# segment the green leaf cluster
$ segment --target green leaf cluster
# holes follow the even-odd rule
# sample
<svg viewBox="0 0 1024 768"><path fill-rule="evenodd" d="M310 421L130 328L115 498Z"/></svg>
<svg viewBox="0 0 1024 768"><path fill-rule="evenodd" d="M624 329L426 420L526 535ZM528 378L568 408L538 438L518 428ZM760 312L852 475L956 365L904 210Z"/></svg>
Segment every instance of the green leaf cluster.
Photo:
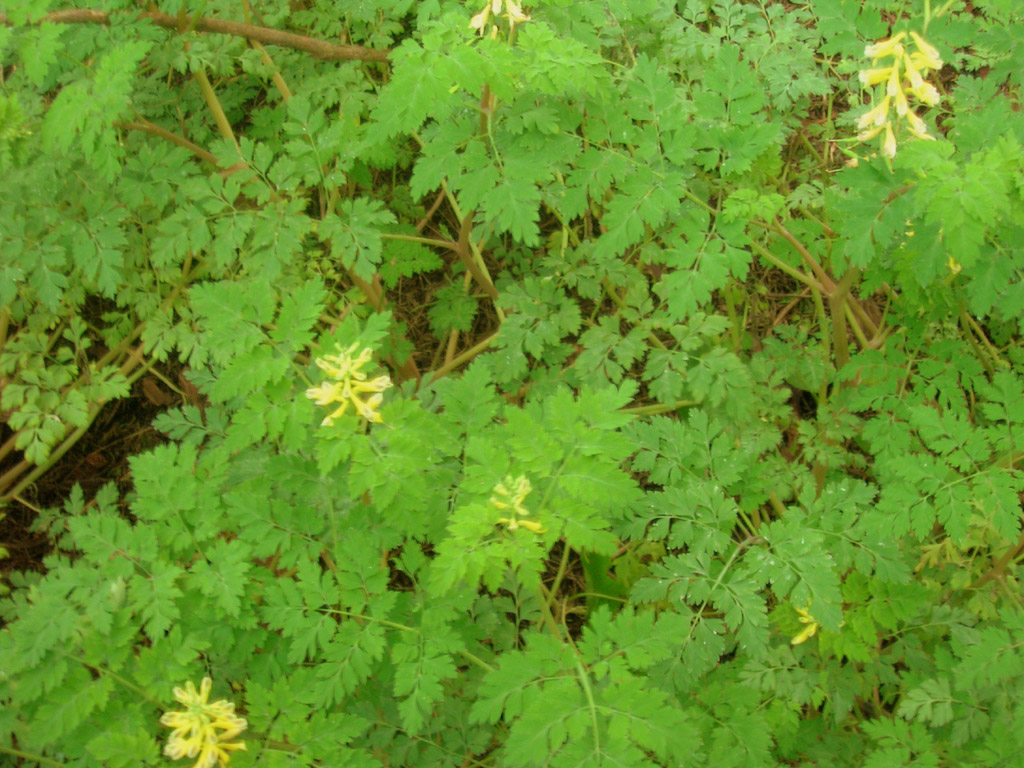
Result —
<svg viewBox="0 0 1024 768"><path fill-rule="evenodd" d="M0 589L0 752L27 765L159 766L173 688L206 677L249 723L231 766L912 766L1007 766L1023 751L1024 613L1021 606L1024 292L1020 8L997 0L961 6L870 0L537 3L387 0L261 7L211 0L196 7L160 1L140 15L114 4L100 17L49 3L13 3L0 26L0 438L0 503L31 511L53 548L37 570L6 573ZM940 105L925 116L935 141L902 142L893 161L855 141L864 46L911 28L926 34L946 61ZM60 505L33 500L34 483L68 453L109 401L130 396L147 373L180 385L182 404L155 420L167 441L130 459L130 477L87 498L78 486ZM337 405L373 392L373 408L324 419Z"/></svg>

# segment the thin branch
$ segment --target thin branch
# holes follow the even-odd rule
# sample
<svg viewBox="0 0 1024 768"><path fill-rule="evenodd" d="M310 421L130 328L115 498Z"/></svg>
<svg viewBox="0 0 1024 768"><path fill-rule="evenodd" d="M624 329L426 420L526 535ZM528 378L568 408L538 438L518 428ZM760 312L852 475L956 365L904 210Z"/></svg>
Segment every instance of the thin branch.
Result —
<svg viewBox="0 0 1024 768"><path fill-rule="evenodd" d="M1007 565L1024 551L1024 536L1023 534L1016 544L1011 546L993 565L989 570L970 585L969 589L978 589L989 581L1000 578L1004 575Z"/></svg>
<svg viewBox="0 0 1024 768"><path fill-rule="evenodd" d="M127 130L140 130L162 138L170 142L189 150L199 158L215 166L219 163L218 158L198 145L145 119L140 119L120 124L121 127Z"/></svg>
<svg viewBox="0 0 1024 768"><path fill-rule="evenodd" d="M262 62L266 65L274 69L272 79L285 102L291 100L292 94L283 77L264 47L259 41L250 38L248 41L249 45L260 53ZM248 0L242 0L243 11L246 24L250 23L253 11ZM257 19L262 23L262 19L257 15Z"/></svg>
<svg viewBox="0 0 1024 768"><path fill-rule="evenodd" d="M362 46L340 45L281 30L214 18L199 18L194 21L194 29L201 32L219 33L246 38L260 43L304 51L316 58L329 61L354 60L383 62L388 59L390 51L367 48ZM52 12L43 16L40 21L69 24L76 23L110 24L112 15L102 11L86 9L75 9ZM173 15L148 11L137 13L137 19L146 19L163 28L178 30L178 18ZM12 26L6 14L0 14L0 24Z"/></svg>
<svg viewBox="0 0 1024 768"><path fill-rule="evenodd" d="M459 237L454 250L479 286L493 300L497 300L499 294L490 277L477 261L471 251L470 236L472 229L473 211L463 216L460 228Z"/></svg>
<svg viewBox="0 0 1024 768"><path fill-rule="evenodd" d="M484 351L497 339L498 333L496 332L475 345L443 365L442 367L432 372L429 383L433 383L456 368L469 361Z"/></svg>
<svg viewBox="0 0 1024 768"><path fill-rule="evenodd" d="M199 67L193 72L193 76L198 84L206 102L213 115L221 137L234 145L237 151L239 146L230 123L216 94L205 72L205 67Z"/></svg>

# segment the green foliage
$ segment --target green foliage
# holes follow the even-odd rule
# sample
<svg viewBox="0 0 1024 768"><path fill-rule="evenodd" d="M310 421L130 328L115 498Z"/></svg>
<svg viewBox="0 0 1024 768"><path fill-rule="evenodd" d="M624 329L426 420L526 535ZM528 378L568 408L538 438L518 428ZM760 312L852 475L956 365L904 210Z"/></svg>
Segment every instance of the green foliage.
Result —
<svg viewBox="0 0 1024 768"><path fill-rule="evenodd" d="M249 723L231 765L310 766L1007 766L1021 752L1024 616L1020 606L1024 364L1024 182L1019 7L999 0L960 4L898 2L550 2L524 7L475 2L388 0L250 8L213 0L196 7L160 2L153 10L180 18L176 30L115 8L104 25L49 16L50 3L14 3L0 31L0 407L5 425L0 503L28 505L33 482L66 454L110 400L126 397L147 370L199 389L155 421L167 442L130 460L131 487L108 485L89 500L77 485L61 509L36 510L54 545L39 572L11 573L0 587L0 751L27 764L160 766L173 687L206 677ZM902 141L891 160L855 140L865 46L904 30L922 31L946 59L940 104L924 116L935 141ZM201 21L218 19L288 30L290 39L211 33Z"/></svg>

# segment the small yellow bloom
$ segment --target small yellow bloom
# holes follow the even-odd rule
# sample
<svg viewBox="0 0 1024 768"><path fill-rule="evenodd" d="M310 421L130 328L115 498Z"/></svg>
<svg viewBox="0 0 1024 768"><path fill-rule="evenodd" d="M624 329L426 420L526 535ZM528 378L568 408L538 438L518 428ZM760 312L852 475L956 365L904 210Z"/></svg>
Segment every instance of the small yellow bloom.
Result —
<svg viewBox="0 0 1024 768"><path fill-rule="evenodd" d="M900 56L903 52L902 39L907 35L903 31L892 38L866 47L864 55L868 58L876 59L891 56Z"/></svg>
<svg viewBox="0 0 1024 768"><path fill-rule="evenodd" d="M927 133L927 127L921 118L911 111L906 114L907 126L911 133L918 138L929 140L935 140L935 137Z"/></svg>
<svg viewBox="0 0 1024 768"><path fill-rule="evenodd" d="M948 259L947 265L952 275L956 275L960 273L962 269L962 266L951 254Z"/></svg>
<svg viewBox="0 0 1024 768"><path fill-rule="evenodd" d="M472 17L469 25L471 29L476 29L479 34L482 34L490 15L490 4L488 3L483 10L476 14Z"/></svg>
<svg viewBox="0 0 1024 768"><path fill-rule="evenodd" d="M884 127L884 136L882 148L882 154L891 159L896 155L896 139L892 127L891 122L887 122Z"/></svg>
<svg viewBox="0 0 1024 768"><path fill-rule="evenodd" d="M886 123L891 102L891 99L887 94L880 103L871 110L860 117L857 124L859 129L864 129L870 126L877 127L881 127Z"/></svg>
<svg viewBox="0 0 1024 768"><path fill-rule="evenodd" d="M857 135L857 140L863 142L868 141L878 135L883 129L885 125L879 125L862 132ZM856 163L851 167L856 167Z"/></svg>
<svg viewBox="0 0 1024 768"><path fill-rule="evenodd" d="M917 99L927 106L935 106L939 104L941 97L937 89L930 83L924 81L920 87L912 89L912 92Z"/></svg>
<svg viewBox="0 0 1024 768"><path fill-rule="evenodd" d="M322 420L322 425L330 426L347 411L351 404L359 416L371 422L381 423L382 419L378 410L383 401L383 391L393 386L390 379L386 374L367 381L367 374L361 370L371 359L373 351L366 347L356 354L360 346L356 343L342 351L339 346L337 355L326 355L316 359L316 364L335 380L326 381L318 386L306 390L306 396L315 401L317 405L341 404ZM369 398L362 398L369 393Z"/></svg>
<svg viewBox="0 0 1024 768"><path fill-rule="evenodd" d="M493 494L490 499L490 503L498 510L511 510L511 517L503 517L498 519L497 523L505 525L511 530L515 530L521 527L538 534L546 532L538 522L518 518L527 517L531 514L522 504L532 490L532 486L527 478L522 475L516 478L508 476L494 487Z"/></svg>
<svg viewBox="0 0 1024 768"><path fill-rule="evenodd" d="M815 619L809 613L809 604L807 608L797 609L798 619L800 623L806 625L804 629L791 640L791 645L795 645L802 644L815 635L818 629L819 625Z"/></svg>
<svg viewBox="0 0 1024 768"><path fill-rule="evenodd" d="M889 68L890 74L886 84L886 94L894 99L897 95L902 93L899 63L898 62Z"/></svg>
<svg viewBox="0 0 1024 768"><path fill-rule="evenodd" d="M546 532L546 531L539 522L522 519L515 519L499 518L498 523L507 525L510 530L516 530L521 527L534 533L539 534Z"/></svg>
<svg viewBox="0 0 1024 768"><path fill-rule="evenodd" d="M530 20L530 16L524 13L519 3L514 0L487 0L483 9L472 17L470 23L470 28L477 30L478 34L483 35L491 15L500 16L504 5L506 11L504 17L509 20L510 30L514 30L515 26Z"/></svg>
<svg viewBox="0 0 1024 768"><path fill-rule="evenodd" d="M505 17L509 20L512 30L518 24L524 23L530 20L530 16L524 12L519 4L513 0L505 0L507 12Z"/></svg>
<svg viewBox="0 0 1024 768"><path fill-rule="evenodd" d="M859 78L863 86L869 87L889 80L893 67L876 68L859 71Z"/></svg>
<svg viewBox="0 0 1024 768"><path fill-rule="evenodd" d="M915 44L917 51L913 54L920 69L928 69L937 70L942 67L942 62L938 50L925 41L918 33L911 31L910 34Z"/></svg>
<svg viewBox="0 0 1024 768"><path fill-rule="evenodd" d="M893 98L895 105L897 115L901 117L905 117L909 110L908 102L904 91L900 88Z"/></svg>
<svg viewBox="0 0 1024 768"><path fill-rule="evenodd" d="M211 703L207 702L213 682L209 677L203 677L198 692L191 681L187 682L184 688L174 687L173 693L176 700L186 708L184 712L172 711L166 712L160 719L161 724L174 729L168 738L163 754L173 759L196 758L193 768L211 768L219 762L222 767L228 764L231 752L246 749L244 741L232 742L247 726L247 720L234 714L234 704L224 699Z"/></svg>

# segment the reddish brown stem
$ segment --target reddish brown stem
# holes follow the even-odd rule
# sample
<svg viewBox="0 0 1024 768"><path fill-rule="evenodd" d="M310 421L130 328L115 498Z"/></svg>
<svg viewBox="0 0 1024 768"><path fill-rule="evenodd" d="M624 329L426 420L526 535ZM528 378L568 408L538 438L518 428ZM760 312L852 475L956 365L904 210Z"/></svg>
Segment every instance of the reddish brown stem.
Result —
<svg viewBox="0 0 1024 768"><path fill-rule="evenodd" d="M316 58L330 61L351 60L374 61L382 62L388 59L390 51L366 48L362 46L341 45L271 28L213 18L199 18L191 22L193 29L203 32L226 34L246 38L265 44L305 51ZM99 10L75 9L54 12L44 15L41 20L56 23L80 23L109 24L112 15ZM150 11L144 11L137 14L137 18L146 19L163 28L179 30L178 18L172 15ZM6 14L0 14L0 24L10 25Z"/></svg>

